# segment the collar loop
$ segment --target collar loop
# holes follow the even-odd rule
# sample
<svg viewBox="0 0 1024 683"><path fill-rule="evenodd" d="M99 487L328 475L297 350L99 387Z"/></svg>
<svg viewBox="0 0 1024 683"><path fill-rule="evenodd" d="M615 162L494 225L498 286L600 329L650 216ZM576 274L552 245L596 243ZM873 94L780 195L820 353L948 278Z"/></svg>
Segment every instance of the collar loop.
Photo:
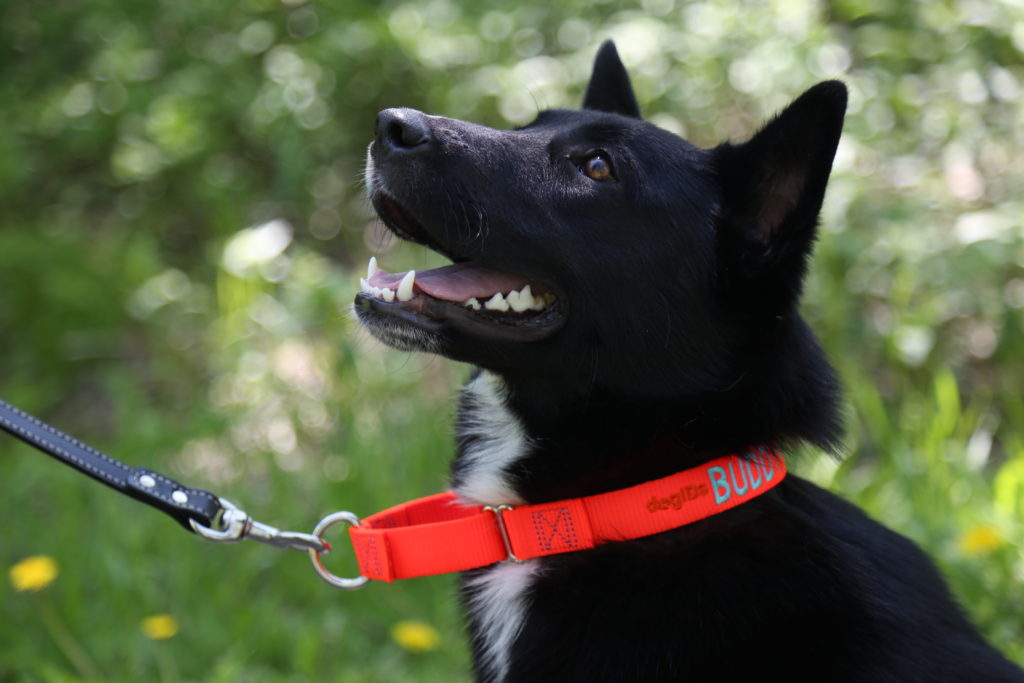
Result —
<svg viewBox="0 0 1024 683"><path fill-rule="evenodd" d="M741 454L725 456L688 470L620 490L554 502L519 506L468 506L450 491L407 502L376 514L348 529L363 577L389 582L399 579L468 570L507 560L516 561L592 548L599 544L636 539L688 525L738 506L774 488L786 475L785 463L779 451L764 445L751 448Z"/></svg>

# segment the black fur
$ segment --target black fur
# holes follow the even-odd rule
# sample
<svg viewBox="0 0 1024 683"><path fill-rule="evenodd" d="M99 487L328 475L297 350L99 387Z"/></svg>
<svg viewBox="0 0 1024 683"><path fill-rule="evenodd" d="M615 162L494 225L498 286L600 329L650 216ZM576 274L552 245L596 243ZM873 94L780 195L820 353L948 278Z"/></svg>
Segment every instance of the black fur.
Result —
<svg viewBox="0 0 1024 683"><path fill-rule="evenodd" d="M834 451L840 434L838 381L798 309L798 301L846 105L846 89L840 82L824 82L807 91L747 142L703 150L642 120L627 74L610 42L601 47L582 111L546 111L521 130L501 131L403 109L382 112L372 153L375 202L389 226L452 257L518 274L556 294L558 304L526 324L474 315L426 297L401 307L358 296L355 309L374 334L401 348L422 348L473 364L503 378L505 403L529 436L529 449L505 471L519 498L534 503L616 489L681 470L759 442L787 446L808 442ZM777 489L732 511L669 533L548 558L528 591L524 627L507 654L508 681L1023 681L1024 674L984 641L956 606L934 566L917 547L827 491L791 475ZM597 182L580 171L596 150L611 160L615 182ZM453 474L456 486L468 476L465 438ZM486 635L470 623L478 658ZM463 424L478 407L463 405Z"/></svg>
<svg viewBox="0 0 1024 683"><path fill-rule="evenodd" d="M584 97L583 108L619 114L639 119L641 115L628 75L618 55L613 42L607 41L601 46L596 57L594 71L603 74L602 80L591 80Z"/></svg>

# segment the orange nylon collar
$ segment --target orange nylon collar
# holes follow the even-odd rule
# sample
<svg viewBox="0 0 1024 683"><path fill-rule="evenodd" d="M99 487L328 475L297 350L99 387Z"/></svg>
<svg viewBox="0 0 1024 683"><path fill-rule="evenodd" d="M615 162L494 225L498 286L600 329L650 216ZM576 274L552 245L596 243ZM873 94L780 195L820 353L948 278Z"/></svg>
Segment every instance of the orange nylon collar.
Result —
<svg viewBox="0 0 1024 683"><path fill-rule="evenodd" d="M468 570L507 560L520 560L587 549L603 543L636 539L690 524L743 504L775 487L787 475L784 460L776 450L761 445L740 455L729 455L663 478L616 491L548 503L512 507L468 506L450 491L407 502L371 516L349 530L362 576L387 582L408 578Z"/></svg>

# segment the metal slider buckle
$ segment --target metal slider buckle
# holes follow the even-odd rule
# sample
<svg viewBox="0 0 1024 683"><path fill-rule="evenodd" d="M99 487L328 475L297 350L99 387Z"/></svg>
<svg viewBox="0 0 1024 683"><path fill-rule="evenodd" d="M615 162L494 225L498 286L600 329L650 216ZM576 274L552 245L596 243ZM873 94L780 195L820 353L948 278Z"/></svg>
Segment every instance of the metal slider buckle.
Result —
<svg viewBox="0 0 1024 683"><path fill-rule="evenodd" d="M515 509L511 506L502 504L497 506L484 506L483 509L494 513L501 537L507 553L507 557L504 561L509 562L520 563L523 561L518 559L513 552L509 535L504 520L503 513Z"/></svg>

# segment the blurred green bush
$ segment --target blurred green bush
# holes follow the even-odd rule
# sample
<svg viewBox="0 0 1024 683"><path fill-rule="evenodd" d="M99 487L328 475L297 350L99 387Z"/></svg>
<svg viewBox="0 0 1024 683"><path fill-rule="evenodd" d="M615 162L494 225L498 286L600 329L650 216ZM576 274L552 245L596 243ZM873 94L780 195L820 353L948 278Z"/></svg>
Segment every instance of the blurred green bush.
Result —
<svg viewBox="0 0 1024 683"><path fill-rule="evenodd" d="M345 312L369 250L404 268L438 261L392 243L373 219L360 187L361 163L377 109L409 106L501 127L523 124L540 108L576 106L598 42L612 36L630 69L646 117L704 146L749 135L759 122L818 80L839 77L852 89L849 113L824 212L822 233L805 309L848 385L850 455L841 466L821 456L802 461L802 473L835 488L936 555L966 607L994 641L1024 664L1024 398L1024 128L1024 11L1015 0L695 2L676 0L459 3L448 0L323 3L253 0L228 5L175 0L132 4L95 0L83 3L3 3L0 19L0 395L129 461L153 466L228 496L268 523L301 529L337 507L364 513L442 488L451 445L449 400L466 371L444 361L384 351L351 323ZM34 554L54 557L62 574L38 595L0 586L0 680L430 681L466 679L466 654L449 576L339 595L316 581L302 558L259 548L205 546L160 518L6 440L0 441L1 568ZM409 651L389 633L406 619L422 620L442 636L430 652ZM148 639L138 624L164 612L176 618L179 633L169 640Z"/></svg>

